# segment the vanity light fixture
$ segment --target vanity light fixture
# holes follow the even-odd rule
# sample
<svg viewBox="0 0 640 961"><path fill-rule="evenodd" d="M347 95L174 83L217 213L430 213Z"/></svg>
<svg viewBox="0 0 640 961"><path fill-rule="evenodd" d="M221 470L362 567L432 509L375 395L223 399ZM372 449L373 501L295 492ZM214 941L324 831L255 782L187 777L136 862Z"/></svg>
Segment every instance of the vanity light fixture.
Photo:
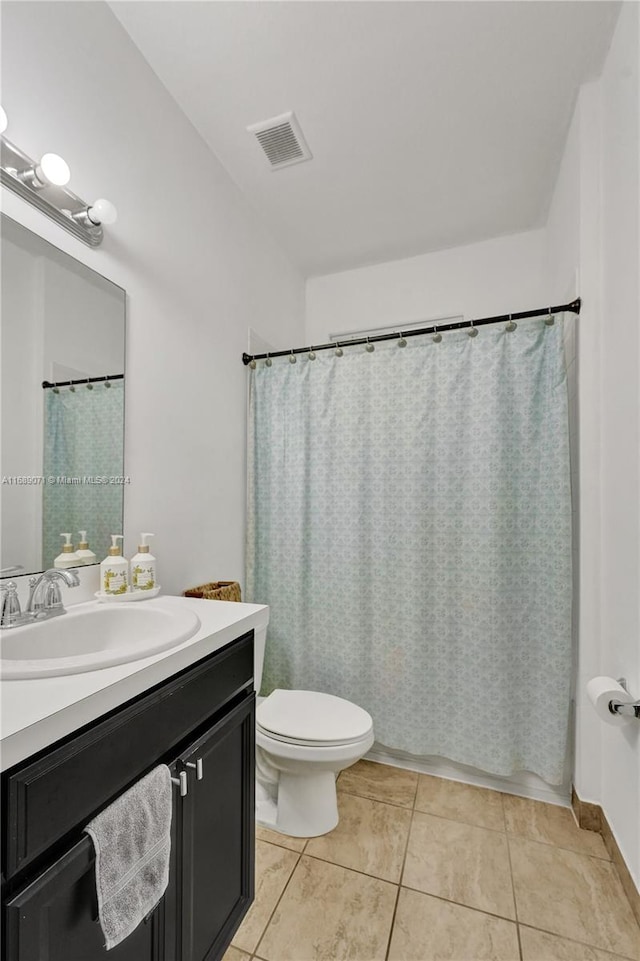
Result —
<svg viewBox="0 0 640 961"><path fill-rule="evenodd" d="M71 176L69 166L63 158L54 153L45 153L39 161L35 161L3 136L8 124L6 112L0 106L1 183L88 245L94 247L99 246L103 239L102 225L111 225L117 220L117 211L113 204L101 197L90 205L66 188Z"/></svg>

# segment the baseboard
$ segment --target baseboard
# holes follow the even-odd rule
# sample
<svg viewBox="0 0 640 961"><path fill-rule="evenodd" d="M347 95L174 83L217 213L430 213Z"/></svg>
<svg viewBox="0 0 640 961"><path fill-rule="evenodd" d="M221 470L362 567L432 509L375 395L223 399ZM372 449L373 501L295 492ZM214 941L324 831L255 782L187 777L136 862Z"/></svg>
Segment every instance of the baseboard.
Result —
<svg viewBox="0 0 640 961"><path fill-rule="evenodd" d="M610 857L618 872L624 890L638 923L640 924L640 895L601 806L590 802L581 801L573 787L571 798L572 808L579 826L584 829L593 831L601 834Z"/></svg>

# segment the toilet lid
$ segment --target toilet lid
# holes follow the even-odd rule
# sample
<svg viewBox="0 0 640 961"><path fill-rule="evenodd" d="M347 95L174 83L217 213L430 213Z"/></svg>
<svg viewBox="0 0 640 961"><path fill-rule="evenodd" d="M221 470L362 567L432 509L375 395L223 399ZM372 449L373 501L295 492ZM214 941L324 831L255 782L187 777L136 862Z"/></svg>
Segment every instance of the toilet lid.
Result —
<svg viewBox="0 0 640 961"><path fill-rule="evenodd" d="M368 712L346 700L329 694L309 691L293 691L276 689L258 706L256 716L259 727L264 731L280 739L290 739L300 742L328 744L356 740L371 732L373 724L372 719Z"/></svg>

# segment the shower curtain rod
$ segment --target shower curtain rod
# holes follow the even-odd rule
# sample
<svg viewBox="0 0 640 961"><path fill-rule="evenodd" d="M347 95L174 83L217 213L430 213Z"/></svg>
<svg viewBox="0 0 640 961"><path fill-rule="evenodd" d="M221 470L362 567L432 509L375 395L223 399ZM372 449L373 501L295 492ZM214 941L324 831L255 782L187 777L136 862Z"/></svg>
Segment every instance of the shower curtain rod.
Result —
<svg viewBox="0 0 640 961"><path fill-rule="evenodd" d="M578 297L570 303L525 311L517 312L472 320L439 325L432 325L422 328L403 331L399 328L394 332L367 337L363 337L337 341L323 344L256 354L243 353L242 359L245 366L254 361L277 357L287 356L315 351L372 343L433 333L482 326L490 324L519 320L565 312L580 313L582 299Z"/></svg>
<svg viewBox="0 0 640 961"><path fill-rule="evenodd" d="M119 374L115 375L107 375L56 382L42 381L42 389L81 385L85 385L89 383L96 383L124 379L124 374Z"/></svg>

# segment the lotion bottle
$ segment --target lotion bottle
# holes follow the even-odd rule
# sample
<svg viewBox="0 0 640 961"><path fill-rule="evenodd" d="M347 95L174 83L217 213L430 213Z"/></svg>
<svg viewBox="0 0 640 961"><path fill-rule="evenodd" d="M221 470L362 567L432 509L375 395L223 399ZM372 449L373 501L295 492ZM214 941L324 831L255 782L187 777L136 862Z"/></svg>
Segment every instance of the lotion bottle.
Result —
<svg viewBox="0 0 640 961"><path fill-rule="evenodd" d="M156 585L155 557L150 552L147 539L156 535L147 532L140 535L140 543L138 546L138 553L131 558L131 584L132 590L152 590Z"/></svg>
<svg viewBox="0 0 640 961"><path fill-rule="evenodd" d="M106 594L123 594L127 592L128 586L128 561L122 556L120 547L116 542L123 539L123 535L111 535L112 545L109 549L108 556L101 562L101 591Z"/></svg>
<svg viewBox="0 0 640 961"><path fill-rule="evenodd" d="M89 547L87 540L87 531L79 531L80 537L81 539L76 551L79 561L83 565L95 564L97 559L95 554Z"/></svg>
<svg viewBox="0 0 640 961"><path fill-rule="evenodd" d="M61 533L61 537L66 538L66 542L63 544L62 551L54 560L53 568L62 569L66 569L76 567L83 563L74 550L71 540L71 533Z"/></svg>

